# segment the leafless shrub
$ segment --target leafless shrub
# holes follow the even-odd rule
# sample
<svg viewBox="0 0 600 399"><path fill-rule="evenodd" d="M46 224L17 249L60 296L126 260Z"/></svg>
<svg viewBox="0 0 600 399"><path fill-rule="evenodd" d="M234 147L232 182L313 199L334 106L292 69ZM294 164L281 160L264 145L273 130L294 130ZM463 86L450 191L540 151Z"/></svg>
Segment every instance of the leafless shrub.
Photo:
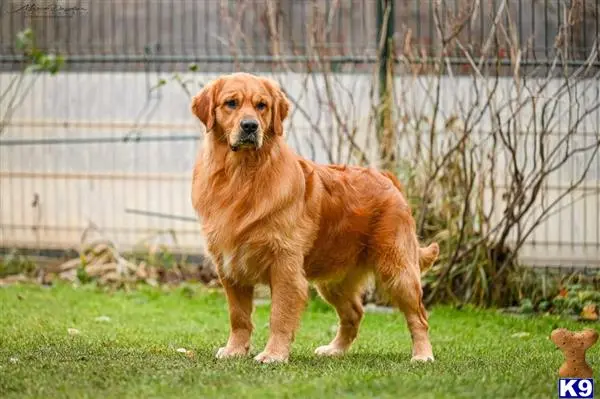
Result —
<svg viewBox="0 0 600 399"><path fill-rule="evenodd" d="M596 162L600 143L600 134L596 128L593 137L582 140L583 126L600 109L600 97L588 85L599 77L597 39L586 59L575 67L570 67L568 41L560 38L570 34L572 10L565 11L562 27L557 36L555 54L544 71L536 70L522 71L524 48L520 47L517 27L511 17L506 1L500 1L492 19L493 23L479 55L475 55L460 38L461 26L452 23L450 28L442 25L438 6L434 11L440 47L432 62L441 73L415 80L423 85L429 111L413 111L404 103L400 104L408 155L412 154L407 184L417 208L418 232L446 243L441 259L426 278L427 300L471 302L483 305L508 305L523 295L516 288L514 275L522 272L517 263L519 251L536 228L562 207L569 205L563 202L582 185L591 166ZM559 170L574 162L582 162L582 167L575 171L568 185L551 200L544 186L555 180ZM472 68L470 76L459 76L448 55L456 46ZM442 93L456 92L451 114L442 105ZM499 59L496 54L499 43L508 50L508 62ZM470 7L465 8L466 17L458 17L459 24L468 22ZM502 68L509 68L511 78L504 78ZM573 200L591 194L589 189ZM411 65L410 55L405 61Z"/></svg>

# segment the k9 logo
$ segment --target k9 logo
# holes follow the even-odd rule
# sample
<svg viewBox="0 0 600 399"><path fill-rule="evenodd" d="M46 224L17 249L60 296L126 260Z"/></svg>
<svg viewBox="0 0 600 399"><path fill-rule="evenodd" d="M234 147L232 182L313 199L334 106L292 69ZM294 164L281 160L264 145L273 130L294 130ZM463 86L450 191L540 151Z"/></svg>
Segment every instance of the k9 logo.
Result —
<svg viewBox="0 0 600 399"><path fill-rule="evenodd" d="M594 397L594 379L563 378L559 379L558 389L559 399L578 399L583 398L590 399Z"/></svg>

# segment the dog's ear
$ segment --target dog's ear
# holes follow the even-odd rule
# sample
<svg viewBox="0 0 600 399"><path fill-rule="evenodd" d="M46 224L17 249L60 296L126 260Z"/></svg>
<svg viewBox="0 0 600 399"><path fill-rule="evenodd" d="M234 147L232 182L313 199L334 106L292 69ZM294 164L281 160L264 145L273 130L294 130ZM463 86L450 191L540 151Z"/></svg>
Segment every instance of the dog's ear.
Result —
<svg viewBox="0 0 600 399"><path fill-rule="evenodd" d="M289 111L290 105L289 101L287 97L280 87L278 83L270 79L263 79L266 85L271 93L273 98L272 123L273 129L276 135L283 136L283 121L287 118Z"/></svg>
<svg viewBox="0 0 600 399"><path fill-rule="evenodd" d="M221 80L219 79L205 85L203 89L192 99L192 105L191 107L192 111L206 127L207 132L213 128L215 121L215 117L216 97L221 85Z"/></svg>

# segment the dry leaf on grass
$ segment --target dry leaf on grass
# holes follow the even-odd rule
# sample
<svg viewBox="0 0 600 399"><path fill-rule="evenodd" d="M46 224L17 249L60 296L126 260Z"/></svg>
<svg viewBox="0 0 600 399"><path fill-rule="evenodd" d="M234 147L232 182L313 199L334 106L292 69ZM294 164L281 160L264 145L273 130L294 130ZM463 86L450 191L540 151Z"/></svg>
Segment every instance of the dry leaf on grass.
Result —
<svg viewBox="0 0 600 399"><path fill-rule="evenodd" d="M585 306L584 307L580 315L581 319L585 320L594 321L598 320L599 319L598 310L597 306L594 304L589 304Z"/></svg>
<svg viewBox="0 0 600 399"><path fill-rule="evenodd" d="M526 332L518 332L511 335L512 338L525 338L530 336L530 333Z"/></svg>
<svg viewBox="0 0 600 399"><path fill-rule="evenodd" d="M195 353L191 350L188 350L184 348L179 348L175 350L179 353L181 353L185 355L185 356L191 359L192 359L195 357Z"/></svg>
<svg viewBox="0 0 600 399"><path fill-rule="evenodd" d="M80 330L73 328L68 328L67 331L69 335L74 336L79 335L81 334Z"/></svg>

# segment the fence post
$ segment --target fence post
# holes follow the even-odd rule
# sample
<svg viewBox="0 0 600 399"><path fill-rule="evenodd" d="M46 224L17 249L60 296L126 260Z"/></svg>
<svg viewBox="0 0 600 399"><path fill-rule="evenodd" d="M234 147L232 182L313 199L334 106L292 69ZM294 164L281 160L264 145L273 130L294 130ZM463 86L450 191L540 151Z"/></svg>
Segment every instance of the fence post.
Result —
<svg viewBox="0 0 600 399"><path fill-rule="evenodd" d="M377 6L376 16L378 56L378 90L377 123L378 159L381 168L395 172L396 152L396 138L392 116L393 104L393 69L394 61L393 57L394 13L394 0L376 0ZM390 304L390 298L386 290L382 285L380 280L376 279L374 282L372 295L376 303Z"/></svg>
<svg viewBox="0 0 600 399"><path fill-rule="evenodd" d="M394 24L394 0L377 0L377 10L376 15L377 30L378 34L377 39L378 49L380 53L378 59L379 64L378 83L379 88L378 121L377 132L379 147L379 160L382 168L386 169L393 170L395 166L395 157L396 142L392 116L393 104L393 68L394 64L393 53L394 48L393 39L395 29Z"/></svg>

